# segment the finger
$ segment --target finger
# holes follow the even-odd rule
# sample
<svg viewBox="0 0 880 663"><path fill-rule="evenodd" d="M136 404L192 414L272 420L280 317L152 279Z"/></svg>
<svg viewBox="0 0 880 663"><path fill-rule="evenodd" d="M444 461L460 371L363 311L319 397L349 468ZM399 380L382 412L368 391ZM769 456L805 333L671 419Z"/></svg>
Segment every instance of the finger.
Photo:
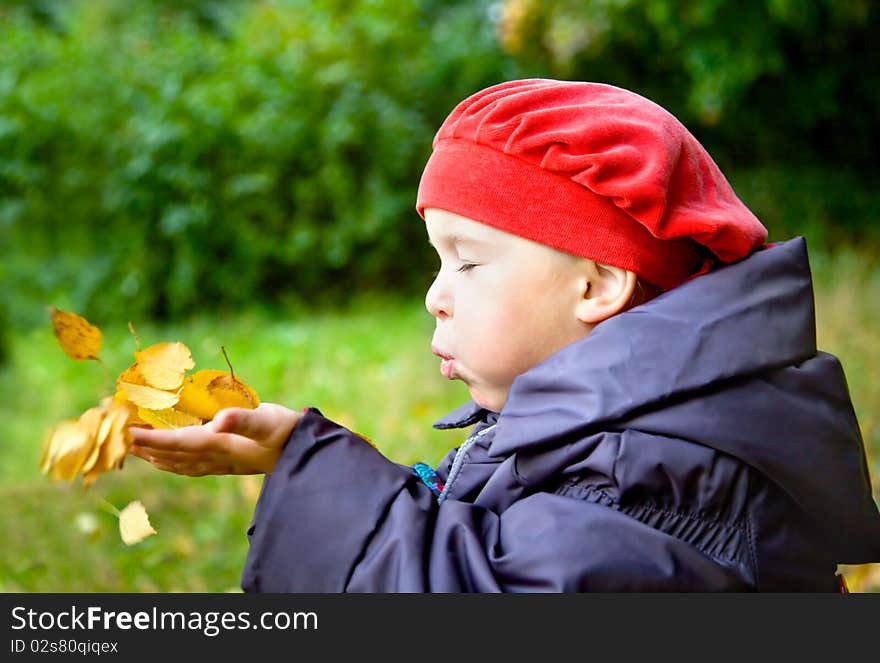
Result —
<svg viewBox="0 0 880 663"><path fill-rule="evenodd" d="M132 444L128 449L127 453L141 458L147 459L149 454L145 449L136 444Z"/></svg>
<svg viewBox="0 0 880 663"><path fill-rule="evenodd" d="M155 461L154 465L159 469L181 475L196 477L211 475L226 475L236 473L234 468L230 465L215 464L210 462L169 462Z"/></svg>
<svg viewBox="0 0 880 663"><path fill-rule="evenodd" d="M149 449L184 450L197 451L211 447L211 437L215 434L205 426L189 426L175 429L151 429L136 427L129 428L134 444L142 448Z"/></svg>
<svg viewBox="0 0 880 663"><path fill-rule="evenodd" d="M180 475L197 477L200 476L204 476L206 472L199 470L201 469L197 466L173 463L166 463L158 461L153 461L152 464L159 470L168 472Z"/></svg>
<svg viewBox="0 0 880 663"><path fill-rule="evenodd" d="M299 417L297 413L283 406L272 403L262 403L256 409L236 408L227 408L217 413L213 420L213 427L215 431L237 434L255 440L267 440L276 437L281 430L291 430Z"/></svg>
<svg viewBox="0 0 880 663"><path fill-rule="evenodd" d="M206 461L213 461L214 459L203 454L198 454L187 452L159 450L153 450L149 451L145 450L139 456L148 460L151 462L155 460L166 463L191 464Z"/></svg>
<svg viewBox="0 0 880 663"><path fill-rule="evenodd" d="M151 456L145 455L139 456L157 469L166 472L180 474L179 467L176 463L162 461Z"/></svg>
<svg viewBox="0 0 880 663"><path fill-rule="evenodd" d="M156 457L149 450L133 445L128 449L128 454L142 459L152 464Z"/></svg>

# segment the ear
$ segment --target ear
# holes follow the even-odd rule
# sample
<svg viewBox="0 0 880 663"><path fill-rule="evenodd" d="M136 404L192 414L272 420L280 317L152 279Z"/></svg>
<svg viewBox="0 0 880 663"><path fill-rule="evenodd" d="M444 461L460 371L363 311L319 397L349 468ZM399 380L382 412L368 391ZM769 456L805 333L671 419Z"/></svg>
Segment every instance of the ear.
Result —
<svg viewBox="0 0 880 663"><path fill-rule="evenodd" d="M634 272L610 265L606 265L592 261L587 261L590 265L584 270L583 291L582 297L577 306L576 315L580 321L591 325L595 325L626 309L634 294L638 278Z"/></svg>

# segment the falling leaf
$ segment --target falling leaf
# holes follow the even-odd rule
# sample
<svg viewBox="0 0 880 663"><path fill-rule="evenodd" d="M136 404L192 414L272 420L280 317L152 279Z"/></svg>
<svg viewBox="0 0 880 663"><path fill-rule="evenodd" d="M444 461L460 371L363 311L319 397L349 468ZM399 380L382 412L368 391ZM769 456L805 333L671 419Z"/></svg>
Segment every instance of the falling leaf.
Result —
<svg viewBox="0 0 880 663"><path fill-rule="evenodd" d="M92 467L99 452L99 434L104 424L108 410L108 401L105 400L98 406L90 408L81 415L78 421L79 427L87 433L86 452L80 465L77 469L75 473L84 473Z"/></svg>
<svg viewBox="0 0 880 663"><path fill-rule="evenodd" d="M73 480L77 474L88 471L94 464L99 448L99 434L105 424L105 419L112 399L103 399L100 405L88 409L76 420L65 421L56 428L46 441L40 463L41 472L48 474L55 479Z"/></svg>
<svg viewBox="0 0 880 663"><path fill-rule="evenodd" d="M41 473L47 474L51 466L52 441L58 426L54 426L44 437L41 454L38 463Z"/></svg>
<svg viewBox="0 0 880 663"><path fill-rule="evenodd" d="M87 476L93 471L100 457L101 451L109 437L112 426L114 421L114 417L105 415L95 435L89 452L80 469L83 474ZM97 476L98 472L94 472L94 476Z"/></svg>
<svg viewBox="0 0 880 663"><path fill-rule="evenodd" d="M101 331L79 315L49 306L48 309L51 316L55 335L62 349L67 355L76 360L98 359L102 341Z"/></svg>
<svg viewBox="0 0 880 663"><path fill-rule="evenodd" d="M123 461L133 440L127 424L129 412L126 407L115 402L111 402L97 439L101 440L99 453L92 467L84 474L83 483L87 487L93 484L99 474L109 470L121 467Z"/></svg>
<svg viewBox="0 0 880 663"><path fill-rule="evenodd" d="M135 352L136 364L147 385L161 390L176 390L182 385L185 373L195 366L190 350L181 342L164 342L155 344L142 351Z"/></svg>
<svg viewBox="0 0 880 663"><path fill-rule="evenodd" d="M157 533L155 529L151 526L148 515L143 505L139 500L135 500L122 509L119 513L119 528L121 537L124 543L128 545L133 545L143 540L149 536Z"/></svg>
<svg viewBox="0 0 880 663"><path fill-rule="evenodd" d="M142 408L159 410L173 407L178 401L180 396L179 391L171 392L146 386L125 382L118 382L119 389L123 391L129 401Z"/></svg>
<svg viewBox="0 0 880 663"><path fill-rule="evenodd" d="M90 450L88 432L80 426L77 420L67 420L60 423L49 439L48 448L44 456L44 461L42 465L43 472L49 474L52 479L72 481L80 469Z"/></svg>

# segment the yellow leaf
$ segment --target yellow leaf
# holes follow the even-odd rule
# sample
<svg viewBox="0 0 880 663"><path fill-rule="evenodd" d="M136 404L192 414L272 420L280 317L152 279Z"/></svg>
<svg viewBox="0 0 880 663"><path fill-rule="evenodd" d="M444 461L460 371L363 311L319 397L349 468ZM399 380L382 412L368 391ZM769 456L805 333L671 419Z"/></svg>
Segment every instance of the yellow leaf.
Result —
<svg viewBox="0 0 880 663"><path fill-rule="evenodd" d="M258 406L260 401L256 393L251 387L229 372L211 369L203 369L185 379L179 401L175 408L197 416L204 420L211 420L219 410L228 407L240 407L252 409Z"/></svg>
<svg viewBox="0 0 880 663"><path fill-rule="evenodd" d="M213 379L208 385L207 390L223 408L230 407L239 407L253 409L259 405L260 401L255 391L249 386L233 375L224 374Z"/></svg>
<svg viewBox="0 0 880 663"><path fill-rule="evenodd" d="M108 436L102 447L102 456L106 458L105 467L110 470L120 467L133 441L127 425L128 413L127 409L117 408L108 413L108 417L113 417Z"/></svg>
<svg viewBox="0 0 880 663"><path fill-rule="evenodd" d="M108 405L103 401L101 405L90 408L83 413L78 420L78 424L86 433L88 437L87 447L87 451L82 460L82 462L76 471L77 473L87 471L87 464L90 468L94 463L94 459L98 456L99 449L98 435L108 412Z"/></svg>
<svg viewBox="0 0 880 663"><path fill-rule="evenodd" d="M121 538L126 545L133 545L143 540L149 536L157 533L155 529L151 526L148 515L142 503L138 500L130 503L119 512L119 527Z"/></svg>
<svg viewBox="0 0 880 663"><path fill-rule="evenodd" d="M138 416L146 423L154 428L174 429L186 426L199 425L203 423L202 419L192 414L178 410L174 408L161 410L151 410L143 408L138 408Z"/></svg>
<svg viewBox="0 0 880 663"><path fill-rule="evenodd" d="M174 408L187 412L204 420L210 420L221 409L221 405L208 390L208 386L215 378L225 375L224 371L209 369L205 369L196 372L184 380L179 402Z"/></svg>
<svg viewBox="0 0 880 663"><path fill-rule="evenodd" d="M49 447L43 463L43 471L48 474L54 479L73 480L81 467L90 450L90 438L88 432L75 420L68 420L62 422L54 431L49 441Z"/></svg>
<svg viewBox="0 0 880 663"><path fill-rule="evenodd" d="M181 386L186 372L194 367L194 362L187 346L179 342L164 342L155 344L142 351L135 352L136 364L147 385L164 390L176 390Z"/></svg>
<svg viewBox="0 0 880 663"><path fill-rule="evenodd" d="M119 375L117 379L117 385L122 382L144 386L148 386L145 378L141 373L139 363L135 362Z"/></svg>
<svg viewBox="0 0 880 663"><path fill-rule="evenodd" d="M138 414L138 406L129 401L124 391L118 389L112 398L113 402L119 404L123 405L129 410L128 423L129 426L138 426L147 425L145 421L140 418Z"/></svg>
<svg viewBox="0 0 880 663"><path fill-rule="evenodd" d="M98 462L101 455L101 451L109 438L112 428L114 424L118 425L117 418L122 415L115 412L125 406L111 399L106 405L106 410L102 419L95 433L91 451L83 463L80 471L85 475L91 472ZM104 403L106 399L101 401Z"/></svg>
<svg viewBox="0 0 880 663"><path fill-rule="evenodd" d="M99 329L91 324L85 319L73 313L60 310L54 307L48 307L52 320L54 333L63 351L72 358L77 360L98 359L102 341L102 335Z"/></svg>
<svg viewBox="0 0 880 663"><path fill-rule="evenodd" d="M92 464L88 469L84 469L84 475L83 482L86 487L91 486L102 472L120 467L132 442L132 438L127 425L130 412L126 406L112 401L96 438L99 448L96 458L90 460Z"/></svg>
<svg viewBox="0 0 880 663"><path fill-rule="evenodd" d="M118 387L122 390L129 401L142 408L159 410L173 407L179 401L179 390L174 392L166 391L147 386L124 382L119 382Z"/></svg>
<svg viewBox="0 0 880 663"><path fill-rule="evenodd" d="M102 422L108 411L107 404L102 404L88 409L78 418L78 423L91 437L95 437Z"/></svg>
<svg viewBox="0 0 880 663"><path fill-rule="evenodd" d="M52 443L55 431L57 426L50 430L45 436L43 442L41 454L38 462L41 473L47 474L51 466L50 453L52 449Z"/></svg>

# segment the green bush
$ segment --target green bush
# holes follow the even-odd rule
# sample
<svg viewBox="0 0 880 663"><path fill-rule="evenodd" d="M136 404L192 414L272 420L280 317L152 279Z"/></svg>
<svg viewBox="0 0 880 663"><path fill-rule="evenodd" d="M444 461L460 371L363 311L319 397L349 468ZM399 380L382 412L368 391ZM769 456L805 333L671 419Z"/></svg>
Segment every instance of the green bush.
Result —
<svg viewBox="0 0 880 663"><path fill-rule="evenodd" d="M875 44L880 18L880 4L861 0L705 0L697 3L670 0L505 0L500 3L499 38L507 52L538 73L614 83L640 92L668 108L712 147L723 164L755 165L765 162L835 161L872 168L876 162L875 147L880 137L876 119L880 113L880 51Z"/></svg>
<svg viewBox="0 0 880 663"><path fill-rule="evenodd" d="M15 3L0 12L0 248L5 258L0 274L15 324L34 323L48 302L102 319L145 316L176 317L198 308L237 307L258 301L335 298L350 292L389 287L422 289L428 256L423 227L414 211L415 190L437 126L460 97L501 79L502 61L482 2L274 1L228 4L92 0L56 3Z"/></svg>
<svg viewBox="0 0 880 663"><path fill-rule="evenodd" d="M100 323L118 319L178 318L196 311L238 310L244 305L340 301L351 293L373 290L423 291L434 263L413 207L418 179L437 127L456 102L487 85L525 75L572 77L620 84L646 94L674 111L704 141L747 204L754 208L776 238L807 233L813 246L880 238L873 212L880 202L880 179L873 164L880 104L880 64L872 41L879 11L871 3L792 0L707 3L503 0L194 0L127 3L122 0L11 0L0 8L0 301L13 328L45 323L44 305L73 309Z"/></svg>

